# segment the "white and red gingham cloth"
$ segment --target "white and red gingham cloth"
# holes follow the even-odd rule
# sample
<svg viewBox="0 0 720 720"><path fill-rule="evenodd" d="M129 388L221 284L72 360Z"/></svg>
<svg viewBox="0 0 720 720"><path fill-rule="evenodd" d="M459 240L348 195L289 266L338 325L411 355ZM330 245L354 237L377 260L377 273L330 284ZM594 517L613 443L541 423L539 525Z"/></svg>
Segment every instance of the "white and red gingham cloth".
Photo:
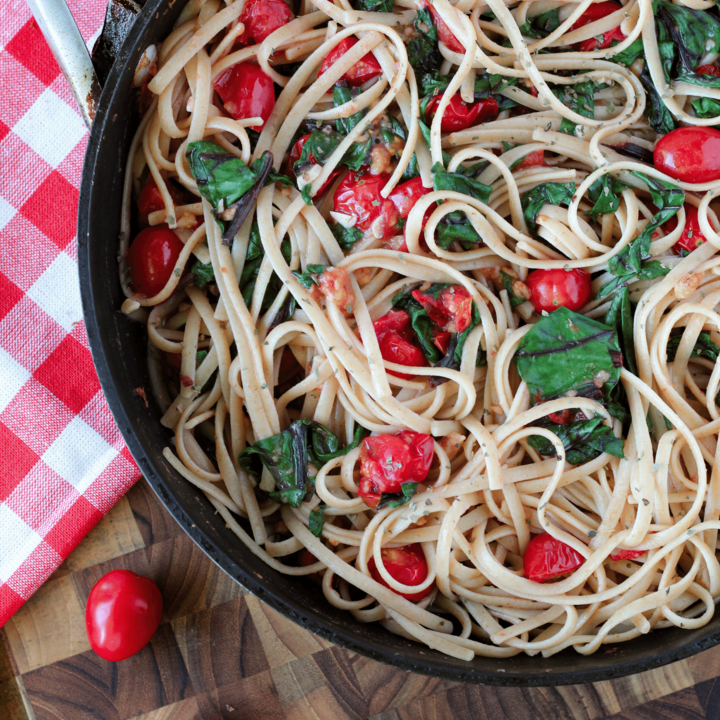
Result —
<svg viewBox="0 0 720 720"><path fill-rule="evenodd" d="M0 5L0 627L21 606L140 476L111 416L94 370L82 317L77 266L76 216L82 167L88 135L68 85L23 0L1 0ZM105 14L105 0L69 0L70 8L86 41L99 31Z"/></svg>

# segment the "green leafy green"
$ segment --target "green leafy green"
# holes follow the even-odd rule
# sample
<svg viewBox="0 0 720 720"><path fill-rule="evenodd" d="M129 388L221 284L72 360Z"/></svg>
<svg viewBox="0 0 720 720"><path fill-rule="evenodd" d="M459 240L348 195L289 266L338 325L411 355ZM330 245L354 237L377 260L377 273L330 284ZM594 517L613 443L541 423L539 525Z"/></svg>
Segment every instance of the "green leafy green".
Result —
<svg viewBox="0 0 720 720"><path fill-rule="evenodd" d="M591 81L584 81L569 85L558 86L552 91L563 103L573 111L582 116L588 118L594 118L594 95L597 90L605 86L599 86ZM563 119L559 130L568 134L574 134L576 125L569 120Z"/></svg>
<svg viewBox="0 0 720 720"><path fill-rule="evenodd" d="M608 59L626 66L629 67L635 60L644 55L644 47L642 39L640 37L635 40L624 50L608 58ZM619 44L615 40L614 45Z"/></svg>
<svg viewBox="0 0 720 720"><path fill-rule="evenodd" d="M619 380L622 358L616 330L561 306L549 315L542 317L522 339L515 355L515 364L522 379L526 382L531 398L535 404L559 397L572 396L599 398L609 393Z"/></svg>
<svg viewBox="0 0 720 720"><path fill-rule="evenodd" d="M588 198L594 202L593 208L585 214L593 220L597 220L597 216L611 213L615 213L619 207L621 198L620 193L629 186L609 174L605 174L592 183L587 192Z"/></svg>
<svg viewBox="0 0 720 720"><path fill-rule="evenodd" d="M329 226L339 245L345 250L350 250L354 244L354 243L363 238L363 233L357 227L347 228L339 223L332 223Z"/></svg>
<svg viewBox="0 0 720 720"><path fill-rule="evenodd" d="M703 331L699 335L690 357L692 358L701 357L711 360L715 363L720 355L720 348L711 339L710 333ZM683 333L683 329L678 329L672 331L668 341L667 350L667 361L670 362L674 361Z"/></svg>
<svg viewBox="0 0 720 720"><path fill-rule="evenodd" d="M653 201L659 212L649 221L639 236L632 241L608 262L608 270L615 278L601 287L597 294L599 298L608 295L622 285L637 280L647 280L662 276L669 272L669 268L662 265L660 261L650 261L649 249L653 233L677 213L684 202L684 190L669 182L650 177L643 173L633 171L632 174L644 182L650 192Z"/></svg>
<svg viewBox="0 0 720 720"><path fill-rule="evenodd" d="M524 298L515 294L512 288L515 279L505 272L501 270L500 273L504 287L508 294L510 305L513 309L514 308L527 301Z"/></svg>
<svg viewBox="0 0 720 720"><path fill-rule="evenodd" d="M517 84L517 78L512 78L498 74L485 74L476 76L474 88L474 100L492 98L497 102L500 111L518 106L516 102L500 94L506 87ZM419 79L419 93L421 97L430 98L438 94L444 93L451 81L453 75L441 75L438 70L423 74ZM422 109L424 114L424 106Z"/></svg>
<svg viewBox="0 0 720 720"><path fill-rule="evenodd" d="M616 329L622 350L624 362L628 369L634 374L638 374L636 362L633 334L633 318L634 314L627 285L623 285L614 294L605 317L605 324Z"/></svg>
<svg viewBox="0 0 720 720"><path fill-rule="evenodd" d="M623 440L615 436L610 427L604 424L601 415L589 420L578 420L566 424L548 423L542 425L557 435L564 447L566 460L569 464L580 465L593 459L605 452L624 459ZM542 455L549 456L556 456L555 446L544 436L535 435L528 437L528 443Z"/></svg>
<svg viewBox="0 0 720 720"><path fill-rule="evenodd" d="M574 182L567 183L541 183L524 194L521 200L522 208L527 225L533 235L537 237L537 218L544 204L557 205L569 205L575 193L576 187Z"/></svg>
<svg viewBox="0 0 720 720"><path fill-rule="evenodd" d="M191 269L194 284L199 288L203 289L206 285L215 281L214 272L211 263L203 264L200 260L196 260Z"/></svg>
<svg viewBox="0 0 720 720"><path fill-rule="evenodd" d="M438 33L428 9L419 9L414 22L414 26L419 35L411 40L407 45L407 53L409 62L418 76L425 72L432 72L440 67L443 60L438 48Z"/></svg>
<svg viewBox="0 0 720 720"><path fill-rule="evenodd" d="M558 8L556 8L536 15L528 19L519 29L524 36L537 39L546 37L559 27L560 23Z"/></svg>
<svg viewBox="0 0 720 720"><path fill-rule="evenodd" d="M401 493L382 493L377 509L381 509L385 507L396 508L406 504L413 497L417 490L419 484L414 481L409 481L401 484Z"/></svg>
<svg viewBox="0 0 720 720"><path fill-rule="evenodd" d="M433 340L437 329L422 304L412 297L411 293L417 286L407 286L405 290L395 295L392 300L393 309L405 310L410 317L411 325L423 353L428 360L433 365L441 360L443 356L441 352L434 344Z"/></svg>
<svg viewBox="0 0 720 720"><path fill-rule="evenodd" d="M720 101L712 98L706 98L702 97L691 101L692 106L695 114L698 118L714 118L720 116Z"/></svg>
<svg viewBox="0 0 720 720"><path fill-rule="evenodd" d="M436 228L436 232L435 241L438 246L446 250L450 249L453 242L458 242L466 250L471 249L481 242L481 238L475 230L466 216L460 211L455 211L445 216L438 224Z"/></svg>
<svg viewBox="0 0 720 720"><path fill-rule="evenodd" d="M459 192L470 196L484 203L488 202L492 192L492 188L476 180L461 173L455 172L447 172L440 163L436 163L432 168L433 176L433 189L436 191L443 190Z"/></svg>
<svg viewBox="0 0 720 720"><path fill-rule="evenodd" d="M351 101L354 98L361 94L360 88L350 88L346 81L340 80L333 88L333 98L334 108ZM336 130L343 135L347 135L362 119L367 112L366 110L354 114L347 118L340 118L336 121Z"/></svg>
<svg viewBox="0 0 720 720"><path fill-rule="evenodd" d="M301 285L307 289L311 289L315 284L315 286L319 285L319 278L325 270L326 266L318 264L311 264L306 266L306 270L302 273L293 270L293 275L297 278Z"/></svg>
<svg viewBox="0 0 720 720"><path fill-rule="evenodd" d="M425 124L422 120L418 119L419 124L421 133L429 149L431 145L431 132L429 126ZM443 150L442 155L444 164L448 164L452 160L452 156Z"/></svg>
<svg viewBox="0 0 720 720"><path fill-rule="evenodd" d="M358 10L363 10L371 12L385 12L389 13L392 12L394 5L394 0L354 0L353 6Z"/></svg>
<svg viewBox="0 0 720 720"><path fill-rule="evenodd" d="M321 502L317 507L310 512L309 517L309 530L317 537L321 536L325 521L324 512L326 506Z"/></svg>
<svg viewBox="0 0 720 720"><path fill-rule="evenodd" d="M310 206L313 205L311 191L312 193L312 185L313 184L309 183L303 187L301 191L301 195L306 205Z"/></svg>
<svg viewBox="0 0 720 720"><path fill-rule="evenodd" d="M676 123L674 118L662 100L654 85L648 71L647 66L645 66L640 75L640 80L646 91L647 99L644 115L655 132L662 135L670 132L676 128Z"/></svg>

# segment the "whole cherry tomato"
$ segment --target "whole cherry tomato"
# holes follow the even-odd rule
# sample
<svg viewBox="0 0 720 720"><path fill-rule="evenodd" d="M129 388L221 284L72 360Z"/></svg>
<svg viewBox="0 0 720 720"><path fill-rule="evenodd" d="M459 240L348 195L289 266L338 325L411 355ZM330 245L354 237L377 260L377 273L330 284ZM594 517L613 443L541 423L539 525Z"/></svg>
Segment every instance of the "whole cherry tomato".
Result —
<svg viewBox="0 0 720 720"><path fill-rule="evenodd" d="M698 213L697 208L689 203L685 203L684 207L686 215L686 220L684 229L680 237L673 247L674 251L679 254L684 251L690 253L707 241L699 228ZM677 226L677 218L673 216L666 224L667 233L673 231Z"/></svg>
<svg viewBox="0 0 720 720"><path fill-rule="evenodd" d="M242 62L228 68L217 77L214 83L215 88L223 102L225 109L236 119L259 117L263 119L263 124L252 129L259 131L263 129L275 105L275 95L274 84L271 78L254 62Z"/></svg>
<svg viewBox="0 0 720 720"><path fill-rule="evenodd" d="M402 365L416 367L424 367L428 364L424 354L418 345L413 331L411 327L409 314L403 310L393 310L373 323L383 359L392 362ZM399 378L409 380L414 376L390 370L386 370L390 374Z"/></svg>
<svg viewBox="0 0 720 720"><path fill-rule="evenodd" d="M301 157L303 147L311 135L310 133L303 136L296 142L291 151L288 163L288 174L291 178L295 179L294 165ZM342 170L336 168L331 174L326 183L322 186L317 194L319 195L323 194L337 177L341 174ZM317 163L317 161L311 152L308 158L310 162Z"/></svg>
<svg viewBox="0 0 720 720"><path fill-rule="evenodd" d="M165 227L157 226L142 230L133 241L128 252L128 260L135 291L148 297L152 297L159 293L165 286L170 278L176 262L184 246L176 233Z"/></svg>
<svg viewBox="0 0 720 720"><path fill-rule="evenodd" d="M544 533L533 536L526 549L523 560L524 574L527 579L542 583L573 572L583 564L585 559L582 555L568 545L555 538L548 533Z"/></svg>
<svg viewBox="0 0 720 720"><path fill-rule="evenodd" d="M239 19L244 24L245 30L238 40L243 45L259 44L274 31L285 25L296 17L288 5L284 0L247 0Z"/></svg>
<svg viewBox="0 0 720 720"><path fill-rule="evenodd" d="M350 171L337 188L334 195L334 211L356 218L355 227L363 231L370 230L371 226L373 234L380 239L386 239L392 237L396 234L398 214L394 204L390 199L384 199L380 193L390 178L390 174L373 175L369 173L360 174Z"/></svg>
<svg viewBox="0 0 720 720"><path fill-rule="evenodd" d="M140 226L147 227L149 223L148 218L150 213L165 209L165 205L157 185L152 174L141 191L137 201ZM182 191L171 182L167 182L167 186L174 204L177 205L183 205L184 199ZM163 225L167 228L167 223Z"/></svg>
<svg viewBox="0 0 720 720"><path fill-rule="evenodd" d="M428 565L420 544L414 543L400 548L382 548L381 553L383 565L392 578L405 585L411 586L420 585L428 578ZM396 593L408 600L415 602L420 601L432 592L433 586L432 585L417 593ZM380 574L373 557L368 562L368 568L372 577L380 584L389 588L388 584Z"/></svg>
<svg viewBox="0 0 720 720"><path fill-rule="evenodd" d="M608 0L609 1L591 4L587 9L573 25L571 30L576 30L590 23L603 18L612 13L622 9L622 6L618 3ZM577 48L581 51L586 52L610 47L613 41L621 42L627 37L621 31L619 26L608 31L597 37L590 38L578 44Z"/></svg>
<svg viewBox="0 0 720 720"><path fill-rule="evenodd" d="M357 87L380 75L382 71L381 67L372 53L368 53L340 78L347 81L350 86ZM340 41L337 46L328 53L323 60L318 72L318 76L322 75L325 71L358 42L357 38L351 37L347 37Z"/></svg>
<svg viewBox="0 0 720 720"><path fill-rule="evenodd" d="M427 476L434 454L434 440L428 435L410 430L403 430L392 435L388 434L367 437L360 446L360 470L359 495L369 507L377 508L383 494L402 494L402 483L413 482L422 482Z"/></svg>
<svg viewBox="0 0 720 720"><path fill-rule="evenodd" d="M544 150L536 150L525 156L521 162L512 169L516 170L539 166L547 166L544 157Z"/></svg>
<svg viewBox="0 0 720 720"><path fill-rule="evenodd" d="M611 560L616 561L625 560L630 559L628 560L636 559L642 555L647 551L641 550L636 550L620 548L614 553L609 556Z"/></svg>
<svg viewBox="0 0 720 720"><path fill-rule="evenodd" d="M462 285L452 285L434 294L430 294L419 289L413 290L412 295L425 309L430 319L444 331L461 333L470 326L472 315L472 297Z"/></svg>
<svg viewBox="0 0 720 720"><path fill-rule="evenodd" d="M396 186L389 196L397 211L399 217L406 221L411 210L421 197L433 191L433 188L424 188L421 177L417 177ZM422 223L423 228L435 208L431 206L425 212Z"/></svg>
<svg viewBox="0 0 720 720"><path fill-rule="evenodd" d="M458 92L451 99L441 121L441 132L457 132L481 123L493 120L499 115L499 109L497 102L492 98L485 98L466 105ZM429 123L435 115L442 96L437 95L428 102L425 115Z"/></svg>
<svg viewBox="0 0 720 720"><path fill-rule="evenodd" d="M675 179L689 183L705 183L720 179L720 130L708 127L682 127L674 130L659 139L654 148L654 165L658 170Z"/></svg>
<svg viewBox="0 0 720 720"><path fill-rule="evenodd" d="M574 269L567 271L561 268L544 270L535 270L528 275L526 282L531 294L531 302L538 313L545 311L549 313L560 307L564 307L577 312L589 301L591 293L590 275L581 269Z"/></svg>
<svg viewBox="0 0 720 720"><path fill-rule="evenodd" d="M152 580L127 570L115 570L102 577L91 590L88 598L85 617L87 635L93 650L105 660L116 662L126 659L139 652L151 639L160 624L162 613L162 599L159 589Z"/></svg>
<svg viewBox="0 0 720 720"><path fill-rule="evenodd" d="M695 68L694 72L699 75L707 75L716 77L720 77L720 66L712 64L705 64L707 65L702 65Z"/></svg>
<svg viewBox="0 0 720 720"><path fill-rule="evenodd" d="M424 0L422 7L429 10L438 33L439 39L453 52L464 54L466 49L443 20L438 12L431 3Z"/></svg>

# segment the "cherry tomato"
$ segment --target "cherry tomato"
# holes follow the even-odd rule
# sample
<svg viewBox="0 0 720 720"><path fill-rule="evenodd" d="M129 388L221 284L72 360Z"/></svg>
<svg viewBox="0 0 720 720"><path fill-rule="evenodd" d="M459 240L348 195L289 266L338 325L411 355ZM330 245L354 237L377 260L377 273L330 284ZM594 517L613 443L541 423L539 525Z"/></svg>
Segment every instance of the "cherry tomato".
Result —
<svg viewBox="0 0 720 720"><path fill-rule="evenodd" d="M636 559L642 555L647 551L641 550L636 550L620 548L614 553L609 556L611 560L615 561L624 560L628 560Z"/></svg>
<svg viewBox="0 0 720 720"><path fill-rule="evenodd" d="M544 157L544 150L536 150L525 156L521 162L512 169L518 170L538 166L547 166Z"/></svg>
<svg viewBox="0 0 720 720"><path fill-rule="evenodd" d="M296 142L291 151L288 163L288 175L294 179L296 178L293 167L295 163L300 159L303 147L311 135L310 133L303 136ZM319 190L318 195L320 195L324 193L332 183L342 172L340 169L335 169L331 174L328 180ZM317 161L311 152L308 159L313 163L317 163Z"/></svg>
<svg viewBox="0 0 720 720"><path fill-rule="evenodd" d="M585 558L570 546L556 539L548 533L542 533L533 537L528 544L523 558L524 574L527 579L542 583L573 572L584 563Z"/></svg>
<svg viewBox="0 0 720 720"><path fill-rule="evenodd" d="M720 66L712 64L705 64L707 65L702 65L695 68L694 72L699 75L707 75L716 77L720 77Z"/></svg>
<svg viewBox="0 0 720 720"><path fill-rule="evenodd" d="M114 570L101 578L92 589L88 598L85 617L87 634L92 648L96 653L106 660L117 662L135 655L149 642L159 626L162 615L162 599L159 589L152 580L127 570Z"/></svg>
<svg viewBox="0 0 720 720"><path fill-rule="evenodd" d="M411 327L409 314L403 310L397 311L393 310L375 322L374 327L383 359L402 365L416 367L427 367L427 359L418 345L413 331ZM414 376L390 370L386 370L390 374L399 378L409 380Z"/></svg>
<svg viewBox="0 0 720 720"><path fill-rule="evenodd" d="M552 413L549 414L548 417L551 422L559 424L567 424L571 419L571 410L567 409L560 412Z"/></svg>
<svg viewBox="0 0 720 720"><path fill-rule="evenodd" d="M493 120L499 115L499 109L497 102L492 98L485 98L466 105L458 92L451 99L441 121L441 132L457 132L481 123ZM430 122L435 114L442 96L438 94L428 102L425 114L426 119Z"/></svg>
<svg viewBox="0 0 720 720"><path fill-rule="evenodd" d="M140 226L147 227L149 223L148 218L149 214L165 208L165 205L157 185L152 174L141 191L137 201ZM184 201L184 197L182 191L171 182L167 182L167 186L174 204L176 205L182 205Z"/></svg>
<svg viewBox="0 0 720 720"><path fill-rule="evenodd" d="M374 55L370 52L362 58L349 70L340 79L347 81L350 86L357 87L382 74L382 69ZM353 47L359 41L353 37L348 37L340 41L337 46L327 54L322 63L318 72L318 76L322 75L326 70Z"/></svg>
<svg viewBox="0 0 720 720"><path fill-rule="evenodd" d="M461 333L470 326L472 315L472 297L462 285L453 285L440 291L434 296L418 289L412 292L413 297L424 307L432 321L445 331Z"/></svg>
<svg viewBox="0 0 720 720"><path fill-rule="evenodd" d="M464 54L466 49L443 20L438 12L433 5L425 0L421 6L429 10L438 33L439 39L453 52Z"/></svg>
<svg viewBox="0 0 720 720"><path fill-rule="evenodd" d="M251 62L242 62L228 68L216 78L214 85L228 113L235 119L258 117L262 118L264 124L253 128L256 132L263 129L275 105L275 95L274 84L271 78L263 72L258 64Z"/></svg>
<svg viewBox="0 0 720 720"><path fill-rule="evenodd" d="M674 251L679 254L684 251L690 253L707 241L699 228L698 213L697 208L689 203L685 203L684 207L686 215L686 220L684 229L680 237L673 247ZM677 218L673 217L666 223L665 228L668 232L672 232L677 226Z"/></svg>
<svg viewBox="0 0 720 720"><path fill-rule="evenodd" d="M537 312L545 311L549 313L562 306L574 311L581 309L590 300L591 290L590 286L591 280L589 274L582 270L574 269L567 271L561 268L544 270L535 270L528 275L526 282L530 290L532 304Z"/></svg>
<svg viewBox="0 0 720 720"><path fill-rule="evenodd" d="M388 434L368 437L362 443L360 453L360 470L359 495L369 507L377 508L383 493L394 494L402 493L402 484L408 482L422 482L426 477L431 465L434 454L434 440L428 435L410 430L402 430L392 435Z"/></svg>
<svg viewBox="0 0 720 720"><path fill-rule="evenodd" d="M169 280L176 262L184 246L181 240L173 231L160 226L143 229L133 241L128 252L128 259L132 278L135 291L148 297L153 297L163 289Z"/></svg>
<svg viewBox="0 0 720 720"><path fill-rule="evenodd" d="M674 130L660 138L654 148L654 165L658 170L675 179L689 183L705 183L720 179L720 130L708 127L682 127Z"/></svg>
<svg viewBox="0 0 720 720"><path fill-rule="evenodd" d="M616 11L622 9L622 6L618 3L609 0L605 2L591 4L588 8L574 24L570 30L576 30L592 22L599 20ZM621 42L627 37L621 31L619 26L608 31L597 37L590 38L578 44L577 48L581 51L586 52L610 47L613 41Z"/></svg>
<svg viewBox="0 0 720 720"><path fill-rule="evenodd" d="M433 191L433 188L427 188L423 186L421 177L417 177L396 186L389 196L389 200L391 200L395 207L400 218L406 220L410 212L419 199L425 195ZM426 211L423 218L422 223L423 228L435 208L431 206Z"/></svg>
<svg viewBox="0 0 720 720"><path fill-rule="evenodd" d="M433 344L445 355L449 348L452 333L448 331L443 331L435 334L433 338Z"/></svg>
<svg viewBox="0 0 720 720"><path fill-rule="evenodd" d="M380 239L392 238L396 233L398 214L394 204L391 200L382 198L380 193L390 178L390 174L373 175L369 173L361 174L350 171L337 188L334 195L334 211L356 217L355 227L363 231L370 230L371 226L373 234Z"/></svg>
<svg viewBox="0 0 720 720"><path fill-rule="evenodd" d="M245 30L238 40L243 45L259 44L274 31L285 25L296 17L288 5L284 0L247 0L239 19L244 24Z"/></svg>
<svg viewBox="0 0 720 720"><path fill-rule="evenodd" d="M382 548L381 553L383 565L392 578L405 585L411 586L420 585L427 579L428 573L427 561L419 543L414 543L403 547L393 548ZM419 592L411 594L407 593L396 593L408 600L415 602L422 600L432 592L433 586L431 585ZM380 574L373 557L368 562L368 568L372 577L380 584L389 588L388 584Z"/></svg>

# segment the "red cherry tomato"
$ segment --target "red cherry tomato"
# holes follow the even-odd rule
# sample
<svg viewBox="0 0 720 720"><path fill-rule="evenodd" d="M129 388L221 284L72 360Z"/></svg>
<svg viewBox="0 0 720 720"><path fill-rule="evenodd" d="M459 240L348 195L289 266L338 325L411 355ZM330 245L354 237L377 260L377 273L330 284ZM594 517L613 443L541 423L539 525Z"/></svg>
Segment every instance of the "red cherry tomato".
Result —
<svg viewBox="0 0 720 720"><path fill-rule="evenodd" d="M163 289L169 280L176 262L184 246L181 240L173 231L161 226L143 229L133 241L128 252L128 260L135 291L148 297L153 297Z"/></svg>
<svg viewBox="0 0 720 720"><path fill-rule="evenodd" d="M720 179L720 130L708 127L682 127L674 130L660 138L654 148L654 165L658 170L675 179L689 183L705 183Z"/></svg>
<svg viewBox="0 0 720 720"><path fill-rule="evenodd" d="M548 533L542 533L533 537L528 544L523 558L524 574L527 579L542 583L573 572L584 563L585 558L570 546L556 539Z"/></svg>
<svg viewBox="0 0 720 720"><path fill-rule="evenodd" d="M397 311L393 310L375 322L374 327L383 359L405 366L422 367L427 366L427 360L421 349L417 346L415 336L410 324L409 314L403 310ZM399 378L409 380L414 376L387 370L389 374Z"/></svg>
<svg viewBox="0 0 720 720"><path fill-rule="evenodd" d="M532 152L525 156L521 162L513 168L516 170L539 166L547 166L544 157L544 150L538 150Z"/></svg>
<svg viewBox="0 0 720 720"><path fill-rule="evenodd" d="M550 421L559 424L567 424L571 419L571 412L570 409L555 413L549 413L548 417Z"/></svg>
<svg viewBox="0 0 720 720"><path fill-rule="evenodd" d="M435 334L433 338L433 344L445 355L449 348L452 333L448 331L443 331Z"/></svg>
<svg viewBox="0 0 720 720"><path fill-rule="evenodd" d="M695 68L694 72L699 75L707 75L716 77L720 77L720 66L712 64L705 64L707 65L702 65Z"/></svg>
<svg viewBox="0 0 720 720"><path fill-rule="evenodd" d="M300 159L303 147L311 135L310 133L303 136L296 142L291 151L288 163L288 175L294 179L296 178L293 167L295 163ZM335 169L331 174L327 182L319 189L318 196L324 193L332 183L342 172L340 169ZM311 152L308 159L314 163L318 163Z"/></svg>
<svg viewBox="0 0 720 720"><path fill-rule="evenodd" d="M581 309L589 301L591 293L590 281L590 275L583 270L575 269L568 271L561 268L544 270L535 270L528 275L526 282L530 290L532 304L537 312L545 311L549 313L562 306L574 311Z"/></svg>
<svg viewBox="0 0 720 720"><path fill-rule="evenodd" d="M258 132L263 129L274 107L275 101L275 95L274 84L271 78L263 72L258 64L251 62L242 62L232 66L219 75L214 82L214 86L223 102L225 109L236 119L259 117L263 119L263 125L252 128Z"/></svg>
<svg viewBox="0 0 720 720"><path fill-rule="evenodd" d="M697 207L685 202L684 207L686 215L686 220L684 229L678 241L674 244L673 249L678 254L684 251L690 253L707 241L699 228L698 214ZM672 232L677 226L677 218L673 217L666 223L665 228L668 232Z"/></svg>
<svg viewBox="0 0 720 720"><path fill-rule="evenodd" d="M426 0L422 3L422 7L429 10L438 33L439 39L453 52L464 54L466 49L443 20L438 12L433 5Z"/></svg>
<svg viewBox="0 0 720 720"><path fill-rule="evenodd" d="M384 199L380 193L390 178L390 174L374 175L367 173L361 175L355 172L349 172L337 188L334 195L334 211L356 217L355 227L363 231L367 231L373 226L373 233L382 240L393 237L396 233L398 214L394 204L390 199ZM377 225L373 225L378 219L382 219Z"/></svg>
<svg viewBox="0 0 720 720"><path fill-rule="evenodd" d="M347 81L350 86L357 87L380 75L382 70L378 62L372 53L368 53L340 78ZM322 63L318 72L318 76L322 75L326 70L353 47L359 41L353 37L348 37L340 41L337 46L327 54Z"/></svg>
<svg viewBox="0 0 720 720"><path fill-rule="evenodd" d="M137 201L140 226L147 227L149 223L148 218L149 214L165 208L164 202L157 185L152 174L141 191ZM173 203L176 205L183 205L184 199L182 191L169 181L167 184Z"/></svg>
<svg viewBox="0 0 720 720"><path fill-rule="evenodd" d="M417 177L396 186L389 196L389 200L391 200L395 207L400 218L406 220L411 210L421 197L433 191L433 188L427 188L423 186L421 177ZM422 223L423 228L435 208L431 206L425 212Z"/></svg>
<svg viewBox="0 0 720 720"><path fill-rule="evenodd" d="M574 24L570 30L576 30L592 22L599 20L616 11L622 9L622 6L618 3L609 0L605 2L591 4L588 8ZM627 36L621 32L619 26L608 31L597 37L590 38L578 44L577 48L581 51L586 52L610 47L613 41L621 42Z"/></svg>
<svg viewBox="0 0 720 720"><path fill-rule="evenodd" d="M611 560L616 561L630 559L628 560L636 559L642 555L647 551L641 550L636 550L620 548L614 553L609 556Z"/></svg>
<svg viewBox="0 0 720 720"><path fill-rule="evenodd" d="M244 45L259 44L274 31L285 25L296 17L288 5L284 0L247 0L239 19L245 25L245 30L238 40Z"/></svg>
<svg viewBox="0 0 720 720"><path fill-rule="evenodd" d="M87 635L93 650L105 660L116 662L126 659L139 652L151 639L160 624L162 613L162 599L159 589L152 580L127 570L116 570L107 574L98 581L92 589L88 598L85 617Z"/></svg>
<svg viewBox="0 0 720 720"><path fill-rule="evenodd" d="M499 115L499 109L497 102L492 98L482 99L467 105L462 99L458 92L451 99L441 121L441 132L457 132L481 123L493 120ZM426 108L425 116L429 123L435 115L442 96L438 95L430 100Z"/></svg>
<svg viewBox="0 0 720 720"><path fill-rule="evenodd" d="M360 470L359 495L369 507L377 508L383 493L396 494L402 493L402 484L408 482L422 482L426 477L431 465L434 453L434 443L432 438L428 435L410 430L403 430L391 435L387 434L366 438L361 445L360 456Z"/></svg>
<svg viewBox="0 0 720 720"><path fill-rule="evenodd" d="M470 326L472 315L472 297L462 285L453 285L443 289L434 296L417 289L412 292L413 298L423 305L431 320L445 331L461 333Z"/></svg>
<svg viewBox="0 0 720 720"><path fill-rule="evenodd" d="M419 585L427 579L428 573L427 562L421 547L417 542L400 548L382 548L381 553L383 565L392 578L405 585L412 586ZM396 593L408 600L415 602L420 601L432 592L433 587L432 585L417 593ZM389 588L388 584L380 574L373 557L368 562L368 568L372 577L380 584Z"/></svg>

